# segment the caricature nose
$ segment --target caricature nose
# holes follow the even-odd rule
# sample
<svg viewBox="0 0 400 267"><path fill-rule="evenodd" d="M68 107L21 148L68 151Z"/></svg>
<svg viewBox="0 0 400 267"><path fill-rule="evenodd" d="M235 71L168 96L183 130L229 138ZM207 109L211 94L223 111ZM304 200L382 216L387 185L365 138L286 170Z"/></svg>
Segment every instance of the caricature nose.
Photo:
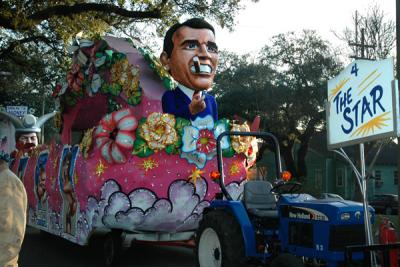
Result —
<svg viewBox="0 0 400 267"><path fill-rule="evenodd" d="M209 58L211 57L209 52L208 49L207 44L203 43L205 44L200 44L199 49L199 57L205 57Z"/></svg>

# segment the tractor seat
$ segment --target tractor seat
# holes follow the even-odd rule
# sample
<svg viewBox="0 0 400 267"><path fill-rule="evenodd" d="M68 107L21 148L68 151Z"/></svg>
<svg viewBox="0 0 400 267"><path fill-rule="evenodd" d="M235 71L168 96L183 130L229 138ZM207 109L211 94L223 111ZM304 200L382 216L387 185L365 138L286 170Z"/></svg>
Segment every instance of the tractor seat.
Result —
<svg viewBox="0 0 400 267"><path fill-rule="evenodd" d="M276 208L276 199L275 195L271 192L272 186L268 181L255 180L249 181L244 185L244 204L249 214L264 218L278 218L278 212Z"/></svg>

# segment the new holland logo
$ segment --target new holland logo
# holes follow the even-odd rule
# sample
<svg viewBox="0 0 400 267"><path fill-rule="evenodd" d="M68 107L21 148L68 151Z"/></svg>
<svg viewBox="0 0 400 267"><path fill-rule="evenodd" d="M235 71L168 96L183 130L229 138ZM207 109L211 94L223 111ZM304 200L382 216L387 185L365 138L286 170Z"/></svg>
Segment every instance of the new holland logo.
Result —
<svg viewBox="0 0 400 267"><path fill-rule="evenodd" d="M284 216L285 216L289 218L299 219L308 220L329 221L328 217L323 213L313 209L301 207L295 207L291 206L289 207L284 207L286 208L282 211Z"/></svg>

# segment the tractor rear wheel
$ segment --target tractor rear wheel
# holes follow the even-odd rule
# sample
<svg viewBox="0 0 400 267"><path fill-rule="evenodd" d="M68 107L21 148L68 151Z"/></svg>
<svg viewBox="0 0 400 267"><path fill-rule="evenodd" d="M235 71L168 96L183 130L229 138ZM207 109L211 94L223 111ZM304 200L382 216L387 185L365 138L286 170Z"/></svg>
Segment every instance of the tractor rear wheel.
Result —
<svg viewBox="0 0 400 267"><path fill-rule="evenodd" d="M245 266L246 262L244 250L244 244L241 229L235 218L230 213L220 210L213 210L203 215L203 218L200 223L196 236L196 251L198 266L201 267L241 267Z"/></svg>
<svg viewBox="0 0 400 267"><path fill-rule="evenodd" d="M283 253L281 254L280 254L275 258L271 261L270 267L304 267L304 265L301 259L300 259L294 255L287 253Z"/></svg>

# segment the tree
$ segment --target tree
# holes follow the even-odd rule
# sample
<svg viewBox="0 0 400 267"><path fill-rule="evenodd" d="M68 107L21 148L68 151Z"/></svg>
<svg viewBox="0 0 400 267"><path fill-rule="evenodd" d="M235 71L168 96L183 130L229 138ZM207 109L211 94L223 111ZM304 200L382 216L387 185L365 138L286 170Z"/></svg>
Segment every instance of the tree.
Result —
<svg viewBox="0 0 400 267"><path fill-rule="evenodd" d="M351 50L351 56L361 57L362 52L361 47L353 44L361 44L361 38L364 38L364 44L369 46L364 48L363 54L365 58L377 60L386 58L390 55L394 48L396 39L395 34L396 26L394 21L386 18L384 13L376 3L375 5L370 7L365 15L361 14L359 17L357 11L353 17L354 22L357 26L355 30L346 27L342 35L335 35L340 39L346 42L349 46Z"/></svg>
<svg viewBox="0 0 400 267"><path fill-rule="evenodd" d="M137 29L137 23L153 24L160 35L165 29L184 16L196 16L205 17L225 27L232 28L234 24L234 18L238 11L242 8L240 0L182 0L98 1L74 1L70 0L56 1L29 1L9 0L0 2L0 92L3 98L1 104L11 102L19 104L18 96L22 90L24 94L28 91L35 96L35 92L39 92L40 98L44 95L49 95L57 80L64 75L69 64L69 58L65 49L79 32L83 32L85 38L92 38L108 32L122 32L126 28ZM141 39L145 33L136 30L134 37Z"/></svg>
<svg viewBox="0 0 400 267"><path fill-rule="evenodd" d="M224 70L216 79L218 102L223 116L235 114L250 120L256 115L261 116L263 130L271 132L277 136L280 143L282 155L287 168L296 177L301 181L307 174L307 169L305 163L309 142L315 131L324 127L325 116L324 103L326 96L326 84L328 79L339 72L341 65L327 42L323 40L313 31L304 31L299 35L292 33L278 35L272 38L272 44L264 47L259 54L255 62L249 64L240 59L235 67Z"/></svg>

